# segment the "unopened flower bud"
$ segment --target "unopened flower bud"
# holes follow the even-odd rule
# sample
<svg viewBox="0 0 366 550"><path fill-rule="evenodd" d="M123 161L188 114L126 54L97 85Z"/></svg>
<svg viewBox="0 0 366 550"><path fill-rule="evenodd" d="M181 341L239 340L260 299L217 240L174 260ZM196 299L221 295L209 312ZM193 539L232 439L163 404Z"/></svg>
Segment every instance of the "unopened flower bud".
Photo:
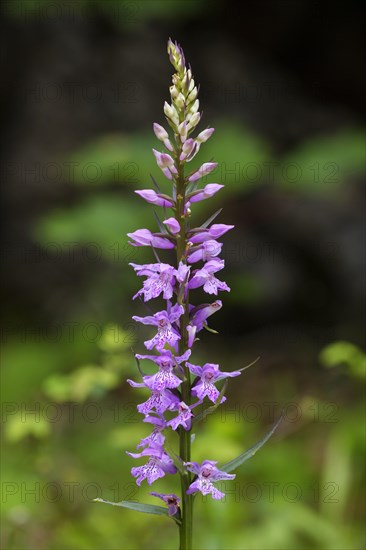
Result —
<svg viewBox="0 0 366 550"><path fill-rule="evenodd" d="M166 130L160 125L156 123L153 124L153 129L156 136L158 140L163 141L169 138L169 136Z"/></svg>
<svg viewBox="0 0 366 550"><path fill-rule="evenodd" d="M188 178L190 182L193 182L207 175L211 172L217 167L217 163L213 163L209 162L208 163L204 163L197 171Z"/></svg>
<svg viewBox="0 0 366 550"><path fill-rule="evenodd" d="M174 166L174 162L173 158L169 155L165 153L160 153L154 149L153 148L153 152L157 162L158 166L162 169L167 167L171 168Z"/></svg>
<svg viewBox="0 0 366 550"><path fill-rule="evenodd" d="M189 109L189 112L192 114L190 115L196 114L199 108L199 101L197 98Z"/></svg>
<svg viewBox="0 0 366 550"><path fill-rule="evenodd" d="M178 222L175 218L171 217L164 221L163 220L163 224L164 224L167 226L171 233L176 234L180 231L180 226Z"/></svg>
<svg viewBox="0 0 366 550"><path fill-rule="evenodd" d="M185 142L187 137L187 125L186 121L183 121L178 127L178 131L182 142Z"/></svg>
<svg viewBox="0 0 366 550"><path fill-rule="evenodd" d="M173 100L177 98L179 94L179 90L177 89L176 85L172 85L169 89L170 91L171 99Z"/></svg>
<svg viewBox="0 0 366 550"><path fill-rule="evenodd" d="M166 101L164 104L164 112L168 119L169 118L174 124L178 124L179 122L179 120L177 112L175 108L167 103Z"/></svg>
<svg viewBox="0 0 366 550"><path fill-rule="evenodd" d="M189 91L188 97L189 101L193 101L197 98L198 92L197 87L194 87L190 93Z"/></svg>
<svg viewBox="0 0 366 550"><path fill-rule="evenodd" d="M209 128L200 132L196 138L196 142L200 144L206 142L211 136L215 130L214 128Z"/></svg>
<svg viewBox="0 0 366 550"><path fill-rule="evenodd" d="M180 156L181 161L185 160L189 157L192 155L192 158L193 158L192 152L193 154L196 147L196 144L194 140L190 138L191 139L186 140L182 148L182 152Z"/></svg>
<svg viewBox="0 0 366 550"><path fill-rule="evenodd" d="M179 94L175 100L175 105L180 109L182 109L183 108L185 103L185 99L182 93L179 93Z"/></svg>
<svg viewBox="0 0 366 550"><path fill-rule="evenodd" d="M188 131L195 128L198 124L200 120L200 116L201 116L199 112L195 113L190 117L190 118L189 122L187 126Z"/></svg>

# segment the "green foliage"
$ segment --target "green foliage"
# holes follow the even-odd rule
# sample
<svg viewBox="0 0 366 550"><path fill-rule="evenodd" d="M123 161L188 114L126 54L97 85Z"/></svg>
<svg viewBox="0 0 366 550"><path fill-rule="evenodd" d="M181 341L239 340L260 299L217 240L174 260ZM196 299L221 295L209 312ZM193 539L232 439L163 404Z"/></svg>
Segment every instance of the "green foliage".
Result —
<svg viewBox="0 0 366 550"><path fill-rule="evenodd" d="M132 510L150 514L157 515L168 516L168 509L160 506L131 502L128 501L114 502L107 501L96 497L95 502L99 502L107 504L114 506L127 508ZM172 516L171 520L172 519L178 523L182 523Z"/></svg>
<svg viewBox="0 0 366 550"><path fill-rule="evenodd" d="M328 345L322 351L320 355L320 361L324 366L329 368L338 366L343 364L346 365L349 370L350 375L359 378L365 378L366 374L366 355L355 345L346 341L339 341Z"/></svg>
<svg viewBox="0 0 366 550"><path fill-rule="evenodd" d="M299 187L312 192L328 194L347 180L361 176L364 170L364 152L365 134L357 129L350 129L346 131L340 131L339 133L312 139L306 142L282 159L283 169L278 171L279 176L278 181L283 185L290 187Z"/></svg>
<svg viewBox="0 0 366 550"><path fill-rule="evenodd" d="M96 245L102 267L88 263L90 299L77 306L70 306L73 321L83 324L88 319L85 302L93 307L93 318L104 324L114 306L116 324L106 325L100 338L90 343L78 332L72 341L64 335L53 342L41 337L23 338L21 331L5 343L2 355L2 396L7 414L3 438L10 445L3 466L3 479L16 484L13 493L3 497L4 548L38 548L42 550L148 548L152 550L171 550L177 542L176 526L164 517L137 514L132 510L94 505L94 497L114 502L131 501L154 503L147 486L137 487L130 475L131 459L124 454L151 431L136 412L135 403L143 394L131 393L125 379L139 377L130 347L135 345L138 336L128 328L132 310L124 306L138 286L128 265L129 261L143 262L144 251L128 247L126 233L140 227L155 228L154 219L132 189L150 187L150 172L162 183L150 148L158 145L150 133L133 135L105 136L74 152L68 160L79 162L73 182L80 201L71 207L51 211L41 217L34 229L34 237L44 248L50 242L59 244L66 255L69 243ZM363 414L359 381L364 375L365 353L347 340L329 344L320 354L320 365L309 365L308 372L299 372L282 358L274 358L275 375L269 383L270 369L258 375L255 391L260 405L275 399L293 401L297 395L302 414L300 422L284 421L275 440L237 471L237 476L223 503L196 498L195 548L271 550L358 550L363 547ZM361 170L360 134L354 130L337 136L318 138L294 150L285 158L276 157L264 141L238 126L222 121L206 147L207 156L224 163L213 176L218 183L227 183L224 200L234 204L250 191L271 184L294 192L299 200L308 193L325 191L332 201L340 200L338 192L347 177L347 185ZM264 417L254 421L229 411L227 419L219 409L203 420L193 446L193 460L201 461L209 456L224 464L250 446L272 421ZM267 290L267 280L227 273L232 291L226 303L260 305ZM228 401L244 406L254 400L243 374L243 383L228 384ZM218 350L225 364L235 368L244 343L240 342L237 349L223 346ZM281 166L291 162L299 164L303 170L300 180L291 184L281 175ZM221 197L198 204L197 219L205 219L223 204ZM51 501L41 491L51 481L61 488L60 498ZM300 499L291 501L286 492L286 484L297 484L301 490ZM250 162L263 170L258 179L241 177L244 166L251 176ZM265 162L279 162L273 182L265 176ZM162 479L156 489L163 492L179 491L168 479ZM100 176L93 181L93 170L83 174L82 167L94 162L100 167ZM340 166L336 182L322 181L329 177L333 160ZM53 423L44 412L51 403L61 417ZM22 493L22 484L29 488L40 487L40 498ZM23 415L23 408L32 408L37 401L42 413ZM88 420L87 406L99 413L96 421ZM346 366L348 377L337 377L335 368ZM113 266L119 274L114 284L110 274ZM320 182L314 181L316 166L318 162ZM69 484L76 484L72 499L68 490ZM275 484L273 498L269 492L270 483ZM156 3L151 9L162 9L163 3ZM234 174L239 161L239 178Z"/></svg>
<svg viewBox="0 0 366 550"><path fill-rule="evenodd" d="M279 419L268 433L257 443L237 457L229 462L228 462L219 468L224 471L229 473L234 471L245 462L254 456L259 449L269 440L276 430L282 420L282 416Z"/></svg>

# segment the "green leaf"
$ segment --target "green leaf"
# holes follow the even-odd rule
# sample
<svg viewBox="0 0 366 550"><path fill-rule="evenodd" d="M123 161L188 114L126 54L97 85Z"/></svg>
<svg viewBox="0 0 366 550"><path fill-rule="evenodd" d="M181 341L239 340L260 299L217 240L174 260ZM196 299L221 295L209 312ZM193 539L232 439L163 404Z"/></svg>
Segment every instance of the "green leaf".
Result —
<svg viewBox="0 0 366 550"><path fill-rule="evenodd" d="M243 463L255 455L258 450L263 446L274 433L282 420L283 416L281 415L272 428L261 440L252 447L240 455L236 458L220 467L220 469L228 473L236 469Z"/></svg>
<svg viewBox="0 0 366 550"><path fill-rule="evenodd" d="M111 505L121 507L127 508L132 510L141 512L146 513L158 515L163 515L169 517L179 524L182 523L178 519L168 514L168 509L163 507L159 506L128 501L114 502L103 500L105 499L97 498L93 502L100 502Z"/></svg>
<svg viewBox="0 0 366 550"><path fill-rule="evenodd" d="M207 228L214 219L220 214L223 209L224 208L221 208L218 210L204 222L201 226L201 228Z"/></svg>
<svg viewBox="0 0 366 550"><path fill-rule="evenodd" d="M154 217L161 232L162 233L168 234L168 230L167 230L166 226L164 226L155 210L153 210Z"/></svg>

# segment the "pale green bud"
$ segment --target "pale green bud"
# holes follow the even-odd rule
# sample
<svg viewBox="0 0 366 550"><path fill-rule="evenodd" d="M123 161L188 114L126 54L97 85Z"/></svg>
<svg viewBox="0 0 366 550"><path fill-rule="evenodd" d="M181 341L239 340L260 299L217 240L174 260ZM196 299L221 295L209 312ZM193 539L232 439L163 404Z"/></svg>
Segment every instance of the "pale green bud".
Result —
<svg viewBox="0 0 366 550"><path fill-rule="evenodd" d="M179 93L179 94L175 100L175 105L180 109L182 109L183 108L185 103L185 99L182 93Z"/></svg>
<svg viewBox="0 0 366 550"><path fill-rule="evenodd" d="M197 98L189 109L190 114L193 115L198 112L199 106L199 101Z"/></svg>
<svg viewBox="0 0 366 550"><path fill-rule="evenodd" d="M176 99L178 97L179 93L179 91L175 85L174 85L169 88L170 89L170 93L172 100Z"/></svg>
<svg viewBox="0 0 366 550"><path fill-rule="evenodd" d="M188 123L187 127L188 131L195 128L199 122L200 120L200 116L201 116L199 112L196 112L196 113L192 115Z"/></svg>
<svg viewBox="0 0 366 550"><path fill-rule="evenodd" d="M174 124L178 124L179 123L179 119L178 114L175 108L167 103L166 101L164 104L164 112L168 119L169 118Z"/></svg>

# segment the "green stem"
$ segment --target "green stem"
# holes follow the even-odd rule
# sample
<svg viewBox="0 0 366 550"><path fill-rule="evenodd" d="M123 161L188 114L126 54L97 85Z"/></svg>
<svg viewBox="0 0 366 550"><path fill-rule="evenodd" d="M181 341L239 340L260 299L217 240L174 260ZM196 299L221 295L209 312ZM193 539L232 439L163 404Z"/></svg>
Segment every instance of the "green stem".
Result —
<svg viewBox="0 0 366 550"><path fill-rule="evenodd" d="M188 496L186 492L191 482L191 475L187 471L186 474L181 476L181 486L182 496L181 500L182 510L182 521L180 527L180 550L192 550L192 526L193 504L192 494ZM177 264L183 259L187 244L186 231L186 219L184 214L185 200L185 183L183 169L183 165L179 162L180 150L177 155L177 166L178 174L176 182L177 188L176 215L180 226L180 230L177 242ZM187 327L189 320L189 313L188 306L189 302L188 291L183 301L184 313L180 320L180 330L181 338L179 342L179 352L181 356L188 348ZM180 442L180 448L179 452L181 460L188 463L191 458L191 430L186 431L181 425L179 434ZM183 381L181 386L182 400L188 405L190 404L191 392L190 372L188 368L184 366L185 381Z"/></svg>

